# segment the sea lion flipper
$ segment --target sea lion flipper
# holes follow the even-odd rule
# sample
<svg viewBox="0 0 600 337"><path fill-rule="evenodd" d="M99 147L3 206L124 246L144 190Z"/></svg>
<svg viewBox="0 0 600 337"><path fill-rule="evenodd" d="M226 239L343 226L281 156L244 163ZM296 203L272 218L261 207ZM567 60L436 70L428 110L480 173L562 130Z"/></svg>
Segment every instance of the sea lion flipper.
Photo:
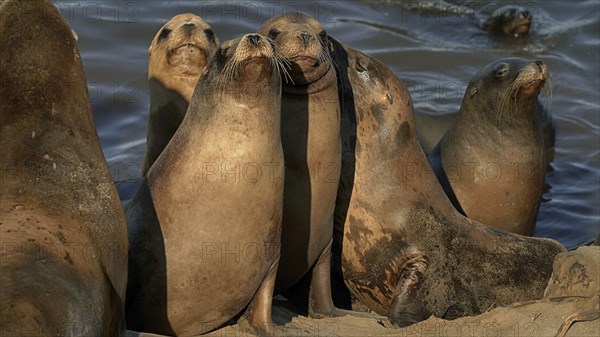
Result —
<svg viewBox="0 0 600 337"><path fill-rule="evenodd" d="M428 265L428 260L426 256L422 254L413 254L408 260L399 277L398 284L388 311L388 315L391 322L400 326L404 327L426 319L432 314L426 310L424 303L418 299L417 294L422 285L425 278L424 275Z"/></svg>
<svg viewBox="0 0 600 337"><path fill-rule="evenodd" d="M340 309L335 306L332 299L331 288L331 251L333 238L328 244L313 267L309 293L308 313L310 318L317 318L349 316L373 318L373 314Z"/></svg>
<svg viewBox="0 0 600 337"><path fill-rule="evenodd" d="M327 245L319 257L312 269L312 275L309 292L309 302L308 306L309 316L315 318L320 318L334 316L336 310L331 295L330 277L331 251L333 239Z"/></svg>
<svg viewBox="0 0 600 337"><path fill-rule="evenodd" d="M245 330L249 330L259 336L285 336L283 327L275 325L272 320L271 311L272 309L273 295L279 260L278 258L269 270L251 302L246 309L244 313L240 318L238 322Z"/></svg>

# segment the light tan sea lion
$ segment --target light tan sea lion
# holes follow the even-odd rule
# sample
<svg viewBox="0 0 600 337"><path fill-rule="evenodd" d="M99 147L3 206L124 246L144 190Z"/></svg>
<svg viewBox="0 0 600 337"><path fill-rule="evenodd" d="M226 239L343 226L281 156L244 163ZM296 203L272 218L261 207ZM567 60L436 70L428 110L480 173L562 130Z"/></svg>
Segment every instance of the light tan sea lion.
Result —
<svg viewBox="0 0 600 337"><path fill-rule="evenodd" d="M281 260L277 277L276 292L288 290L309 273L310 281L308 300L302 294L299 301L308 302L308 314L313 317L344 315L348 313L334 307L331 297L330 272L330 262L333 226L333 215L338 184L341 155L340 133L340 111L335 66L331 61L326 32L318 21L304 13L287 13L267 20L257 31L271 38L280 56L289 61L289 77L284 80L282 99L282 138L286 164Z"/></svg>
<svg viewBox="0 0 600 337"><path fill-rule="evenodd" d="M154 38L149 49L149 65L148 69L150 100L150 110L148 122L147 148L142 168L142 174L144 177L152 165L166 146L181 123L184 117L200 74L219 46L219 41L211 27L199 17L189 13L176 15L160 29Z"/></svg>
<svg viewBox="0 0 600 337"><path fill-rule="evenodd" d="M81 60L73 33L51 2L42 0L10 1L0 3L0 30L3 46L0 52L0 187L0 335L5 336L125 336L124 305L127 277L127 242L125 218L100 146L91 112Z"/></svg>
<svg viewBox="0 0 600 337"><path fill-rule="evenodd" d="M284 170L280 130L281 94L280 62L269 40L257 34L248 34L241 38L223 43L203 72L183 122L162 154L149 171L147 177L126 211L131 249L127 309L127 323L130 330L181 336L198 335L217 328L243 311L243 322L259 335L283 335L282 331L272 324L271 305L276 272L279 261Z"/></svg>
<svg viewBox="0 0 600 337"><path fill-rule="evenodd" d="M549 75L546 65L541 61L532 62L518 58L504 58L491 63L478 72L471 80L454 123L428 157L433 169L450 199L458 210L473 220L511 232L530 236L534 234L535 224L543 190L546 165L542 112L538 108L538 96Z"/></svg>

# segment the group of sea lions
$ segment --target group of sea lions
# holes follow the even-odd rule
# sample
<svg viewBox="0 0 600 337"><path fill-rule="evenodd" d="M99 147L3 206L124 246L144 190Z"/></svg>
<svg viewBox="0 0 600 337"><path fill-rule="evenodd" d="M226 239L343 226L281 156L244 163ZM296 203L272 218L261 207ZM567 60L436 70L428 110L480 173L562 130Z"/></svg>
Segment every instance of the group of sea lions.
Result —
<svg viewBox="0 0 600 337"><path fill-rule="evenodd" d="M151 107L144 172L134 196L123 213L95 132L81 61L72 31L48 0L6 0L0 3L0 32L4 39L0 62L0 134L2 173L0 231L2 235L0 316L3 332L15 335L36 329L43 335L123 336L126 329L177 336L192 336L208 332L234 320L260 336L286 336L284 328L271 322L272 295L284 292L299 302L305 301L310 317L368 315L337 308L332 299L332 286L339 287L331 264L342 266L343 281L353 296L397 326L407 326L433 315L449 319L482 313L492 306L541 298L552 272L553 258L565 249L555 241L512 234L476 221L480 207L498 215L487 223L512 230L535 219L541 181L533 179L533 192L513 181L483 186L476 171L473 181L452 181L447 168L464 160L488 160L487 155L500 159L515 147L518 155L510 160L542 167L545 154L537 96L549 74L544 63L507 58L486 67L472 79L456 122L429 157L433 170L418 140L410 95L402 82L385 64L331 37L317 20L303 13L288 13L269 19L255 32L221 43L210 26L194 14L177 15L157 32L149 51ZM309 285L306 295L296 287L304 281Z"/></svg>

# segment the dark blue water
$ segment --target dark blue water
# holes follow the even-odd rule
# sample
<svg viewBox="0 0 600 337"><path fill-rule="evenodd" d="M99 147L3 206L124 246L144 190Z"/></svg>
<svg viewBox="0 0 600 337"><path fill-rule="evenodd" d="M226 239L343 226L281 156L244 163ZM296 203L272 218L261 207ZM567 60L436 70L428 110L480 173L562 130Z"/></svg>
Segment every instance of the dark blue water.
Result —
<svg viewBox="0 0 600 337"><path fill-rule="evenodd" d="M103 149L115 180L139 177L144 153L149 101L147 83L147 51L153 37L160 27L176 14L190 12L201 16L209 23L222 41L243 33L254 32L265 19L287 11L304 11L319 19L331 35L356 48L373 55L388 65L409 87L417 112L434 115L455 113L458 109L469 78L485 65L498 58L512 56L543 60L550 69L553 86L550 109L557 128L556 155L546 182L551 186L540 208L536 236L556 238L569 248L593 240L600 227L600 1L515 1L535 15L532 35L518 41L493 37L479 29L478 23L486 13L509 2L496 3L464 1L443 11L419 9L419 2L377 1L325 1L321 2L261 1L96 1L90 2L54 1L61 13L78 34L95 119Z"/></svg>

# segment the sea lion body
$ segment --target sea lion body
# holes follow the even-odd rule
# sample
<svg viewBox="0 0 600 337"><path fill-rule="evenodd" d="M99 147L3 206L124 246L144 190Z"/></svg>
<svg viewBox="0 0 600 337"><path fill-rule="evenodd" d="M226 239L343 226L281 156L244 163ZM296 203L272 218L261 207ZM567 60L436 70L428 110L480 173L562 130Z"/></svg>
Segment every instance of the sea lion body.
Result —
<svg viewBox="0 0 600 337"><path fill-rule="evenodd" d="M411 100L402 82L382 63L330 38L336 48L333 57L339 68L338 77L341 81L342 118L343 165L336 214L336 230L343 226L342 267L345 281L352 294L378 314L389 316L392 322L402 326L409 325L433 315L448 319L485 312L492 304L500 305L542 297L544 290L552 272L552 262L555 255L565 249L553 240L528 238L499 231L466 218L456 211L445 195L433 173L417 140Z"/></svg>
<svg viewBox="0 0 600 337"><path fill-rule="evenodd" d="M476 74L470 82L455 122L430 154L429 159L442 185L457 208L471 219L508 231L529 236L534 235L535 223L543 189L546 166L545 140L542 131L544 119L538 108L538 95L548 76L548 69L541 61L531 62L522 59L508 58L493 62Z"/></svg>
<svg viewBox="0 0 600 337"><path fill-rule="evenodd" d="M127 276L127 242L125 218L100 146L90 108L87 88L79 53L71 30L50 1L27 1L5 1L0 4L0 25L4 46L0 52L0 148L1 177L0 218L1 251L0 261L0 323L3 335L77 336L125 336L124 306Z"/></svg>
<svg viewBox="0 0 600 337"><path fill-rule="evenodd" d="M282 139L286 164L284 205L283 210L281 260L277 277L276 292L284 291L296 284L310 272L311 276L308 299L308 313L314 317L334 315L336 311L331 300L330 285L330 260L333 226L333 215L340 171L341 155L338 90L334 66L330 59L325 31L318 21L303 13L287 13L270 19L259 28L258 32L268 36L273 40L279 54L290 63L282 94Z"/></svg>
<svg viewBox="0 0 600 337"><path fill-rule="evenodd" d="M146 180L127 209L131 249L129 291L127 301L128 329L170 335L196 335L215 329L238 314L246 307L245 316L251 328L263 335L272 328L270 309L279 255L283 188L283 156L280 133L281 85L277 57L269 41L257 34L248 34L242 38L224 43L207 66L201 77L184 121L162 154L149 171Z"/></svg>
<svg viewBox="0 0 600 337"><path fill-rule="evenodd" d="M200 74L219 46L219 41L209 25L196 15L186 13L177 15L164 25L156 34L148 51L149 57L148 75L149 79L150 109L148 122L147 147L141 174L145 176L151 166L166 146L183 120Z"/></svg>

